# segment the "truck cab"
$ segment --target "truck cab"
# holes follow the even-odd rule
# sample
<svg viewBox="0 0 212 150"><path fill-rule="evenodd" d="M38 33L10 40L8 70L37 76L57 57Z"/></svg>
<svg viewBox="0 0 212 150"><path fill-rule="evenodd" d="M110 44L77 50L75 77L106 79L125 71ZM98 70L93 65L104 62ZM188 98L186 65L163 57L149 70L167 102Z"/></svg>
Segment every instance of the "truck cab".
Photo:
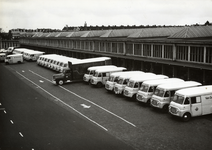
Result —
<svg viewBox="0 0 212 150"><path fill-rule="evenodd" d="M56 74L53 75L52 81L53 83L58 85L62 85L67 82L72 80L72 73L70 69L64 69L62 73Z"/></svg>

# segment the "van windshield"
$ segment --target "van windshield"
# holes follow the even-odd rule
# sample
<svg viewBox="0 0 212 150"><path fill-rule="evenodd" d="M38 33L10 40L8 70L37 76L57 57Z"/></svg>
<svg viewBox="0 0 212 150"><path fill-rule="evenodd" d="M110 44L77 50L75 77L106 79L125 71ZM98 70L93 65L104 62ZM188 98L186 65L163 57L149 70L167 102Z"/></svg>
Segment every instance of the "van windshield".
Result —
<svg viewBox="0 0 212 150"><path fill-rule="evenodd" d="M184 100L184 97L176 95L175 95L173 99L173 101L179 104L183 104Z"/></svg>
<svg viewBox="0 0 212 150"><path fill-rule="evenodd" d="M161 97L163 97L165 92L164 90L156 89L154 95Z"/></svg>
<svg viewBox="0 0 212 150"><path fill-rule="evenodd" d="M144 92L148 92L148 86L146 85L141 85L141 86L140 90Z"/></svg>
<svg viewBox="0 0 212 150"><path fill-rule="evenodd" d="M113 76L110 76L108 80L109 81L113 82L114 78Z"/></svg>
<svg viewBox="0 0 212 150"><path fill-rule="evenodd" d="M117 83L120 84L124 83L123 82L123 78L120 78Z"/></svg>
<svg viewBox="0 0 212 150"><path fill-rule="evenodd" d="M134 83L135 82L131 81L129 82L128 82L127 86L133 88L134 87Z"/></svg>

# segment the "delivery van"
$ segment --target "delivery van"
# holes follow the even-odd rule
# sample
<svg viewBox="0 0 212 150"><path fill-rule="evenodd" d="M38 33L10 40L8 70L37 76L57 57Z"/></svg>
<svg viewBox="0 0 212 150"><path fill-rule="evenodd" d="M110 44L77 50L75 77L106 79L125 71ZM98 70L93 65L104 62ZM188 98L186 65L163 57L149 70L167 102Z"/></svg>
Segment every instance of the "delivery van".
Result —
<svg viewBox="0 0 212 150"><path fill-rule="evenodd" d="M44 54L45 52L30 50L23 52L23 58L28 61L37 61L37 60L39 57L40 56Z"/></svg>
<svg viewBox="0 0 212 150"><path fill-rule="evenodd" d="M129 81L129 79L135 76L139 76L144 74L155 75L154 73L148 73L141 72L137 73L129 74L120 75L117 83L115 83L114 88L114 93L119 95L123 95L123 92Z"/></svg>
<svg viewBox="0 0 212 150"><path fill-rule="evenodd" d="M170 77L163 75L151 75L145 74L140 76L130 78L130 79L127 85L124 90L124 96L131 98L136 99L136 95L141 86L144 81L152 80L161 79L166 79Z"/></svg>
<svg viewBox="0 0 212 150"><path fill-rule="evenodd" d="M89 83L91 78L92 78L93 74L94 76L95 70L97 70L103 68L112 68L116 67L114 68L118 67L114 65L106 65L102 66L93 66L88 68L86 73L85 73L83 77L83 81Z"/></svg>
<svg viewBox="0 0 212 150"><path fill-rule="evenodd" d="M145 103L150 104L150 100L152 96L155 91L156 87L161 84L170 83L180 82L184 82L184 80L177 78L167 78L169 79L164 79L152 80L144 81L141 86L141 87L137 93L136 98L139 102L141 102Z"/></svg>
<svg viewBox="0 0 212 150"><path fill-rule="evenodd" d="M192 117L200 116L210 114L212 114L212 85L205 85L207 86L191 87L193 88L182 89L175 92L175 95L173 101L170 103L169 110L170 113L175 116L182 117L183 121L189 121L191 118Z"/></svg>
<svg viewBox="0 0 212 150"><path fill-rule="evenodd" d="M23 55L21 54L13 54L11 55L7 55L5 59L5 64L10 64L19 63L23 63Z"/></svg>
<svg viewBox="0 0 212 150"><path fill-rule="evenodd" d="M110 91L114 91L114 87L115 85L118 81L120 76L123 75L128 75L138 73L145 73L141 71L124 71L126 72L122 72L112 73L109 78L106 82L105 87L106 90Z"/></svg>
<svg viewBox="0 0 212 150"><path fill-rule="evenodd" d="M92 85L96 85L98 87L102 87L104 84L105 86L105 84L109 77L111 73L117 72L121 72L126 70L126 68L122 67L117 67L115 68L105 68L99 69L95 71L95 75L93 76L92 77L90 81L90 82Z"/></svg>
<svg viewBox="0 0 212 150"><path fill-rule="evenodd" d="M170 103L173 99L174 95L177 90L183 89L191 87L196 87L202 85L201 83L193 81L187 81L183 82L178 82L173 84L173 83L162 84L158 86L157 86L156 90L151 99L151 105L156 108L167 110L168 110L169 105Z"/></svg>

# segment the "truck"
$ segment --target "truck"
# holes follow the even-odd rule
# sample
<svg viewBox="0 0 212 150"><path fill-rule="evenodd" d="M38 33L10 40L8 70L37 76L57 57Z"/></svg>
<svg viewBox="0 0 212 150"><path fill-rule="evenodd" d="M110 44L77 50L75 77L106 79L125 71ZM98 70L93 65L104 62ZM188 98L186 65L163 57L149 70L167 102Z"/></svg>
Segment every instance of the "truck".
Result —
<svg viewBox="0 0 212 150"><path fill-rule="evenodd" d="M164 79L152 80L144 81L141 86L138 92L137 93L136 97L137 101L148 104L149 106L150 104L150 100L152 96L155 91L157 86L161 84L170 83L180 82L184 82L184 80L177 78L167 78L169 79Z"/></svg>
<svg viewBox="0 0 212 150"><path fill-rule="evenodd" d="M105 68L99 69L95 71L95 75L93 76L92 77L90 81L91 85L96 85L98 87L103 87L101 86L105 85L106 82L111 74L112 73L117 72L121 72L126 70L126 68L122 67L118 67L114 68Z"/></svg>
<svg viewBox="0 0 212 150"><path fill-rule="evenodd" d="M68 68L64 69L62 73L56 74L53 75L52 80L53 84L59 85L63 85L64 83L71 82L83 81L83 77L86 72L88 68L89 67L93 66L106 65L111 65L111 58L107 57L99 57L95 58L83 59L81 61L77 61L72 63L73 62L68 61Z"/></svg>
<svg viewBox="0 0 212 150"><path fill-rule="evenodd" d="M200 116L210 114L212 114L212 85L208 85L204 86L194 87L191 88L183 89L176 91L173 101L170 104L169 109L169 113L172 115L179 117L181 117L183 121L189 121L191 118L192 117Z"/></svg>
<svg viewBox="0 0 212 150"><path fill-rule="evenodd" d="M132 99L136 100L136 95L141 86L144 81L152 80L161 79L166 79L170 77L163 75L153 75L143 74L143 75L135 77L130 78L130 79L127 85L124 90L124 96L131 98L134 98Z"/></svg>
<svg viewBox="0 0 212 150"><path fill-rule="evenodd" d="M177 90L193 87L201 86L202 84L198 82L194 81L187 81L183 82L173 83L162 84L158 86L157 86L156 90L151 99L151 106L153 106L153 108L157 108L162 109L166 111L168 111L168 108L170 103L173 99L174 95Z"/></svg>
<svg viewBox="0 0 212 150"><path fill-rule="evenodd" d="M23 63L23 55L21 54L13 54L11 55L7 55L5 59L5 64L10 64L19 63Z"/></svg>
<svg viewBox="0 0 212 150"><path fill-rule="evenodd" d="M112 65L106 65L102 66L96 66L90 67L88 68L86 73L84 74L83 78L84 82L90 83L90 80L95 73L95 70L103 68L115 68L118 66Z"/></svg>

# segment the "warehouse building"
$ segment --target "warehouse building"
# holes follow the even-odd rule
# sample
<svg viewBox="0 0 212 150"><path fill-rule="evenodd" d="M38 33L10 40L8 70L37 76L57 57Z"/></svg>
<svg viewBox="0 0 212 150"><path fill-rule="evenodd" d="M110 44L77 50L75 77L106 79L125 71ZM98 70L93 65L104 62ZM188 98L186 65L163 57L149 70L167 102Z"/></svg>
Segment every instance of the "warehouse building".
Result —
<svg viewBox="0 0 212 150"><path fill-rule="evenodd" d="M165 27L126 29L102 30L76 31L65 32L43 33L36 34L32 37L21 38L20 41L21 47L26 47L43 51L47 53L54 53L79 58L84 58L102 56L110 56L114 65L126 67L129 70L141 70L147 72L152 72L158 74L163 74L172 77L178 77L187 80L194 80L200 82L205 85L208 84L212 84L212 26L186 26L184 27Z"/></svg>

